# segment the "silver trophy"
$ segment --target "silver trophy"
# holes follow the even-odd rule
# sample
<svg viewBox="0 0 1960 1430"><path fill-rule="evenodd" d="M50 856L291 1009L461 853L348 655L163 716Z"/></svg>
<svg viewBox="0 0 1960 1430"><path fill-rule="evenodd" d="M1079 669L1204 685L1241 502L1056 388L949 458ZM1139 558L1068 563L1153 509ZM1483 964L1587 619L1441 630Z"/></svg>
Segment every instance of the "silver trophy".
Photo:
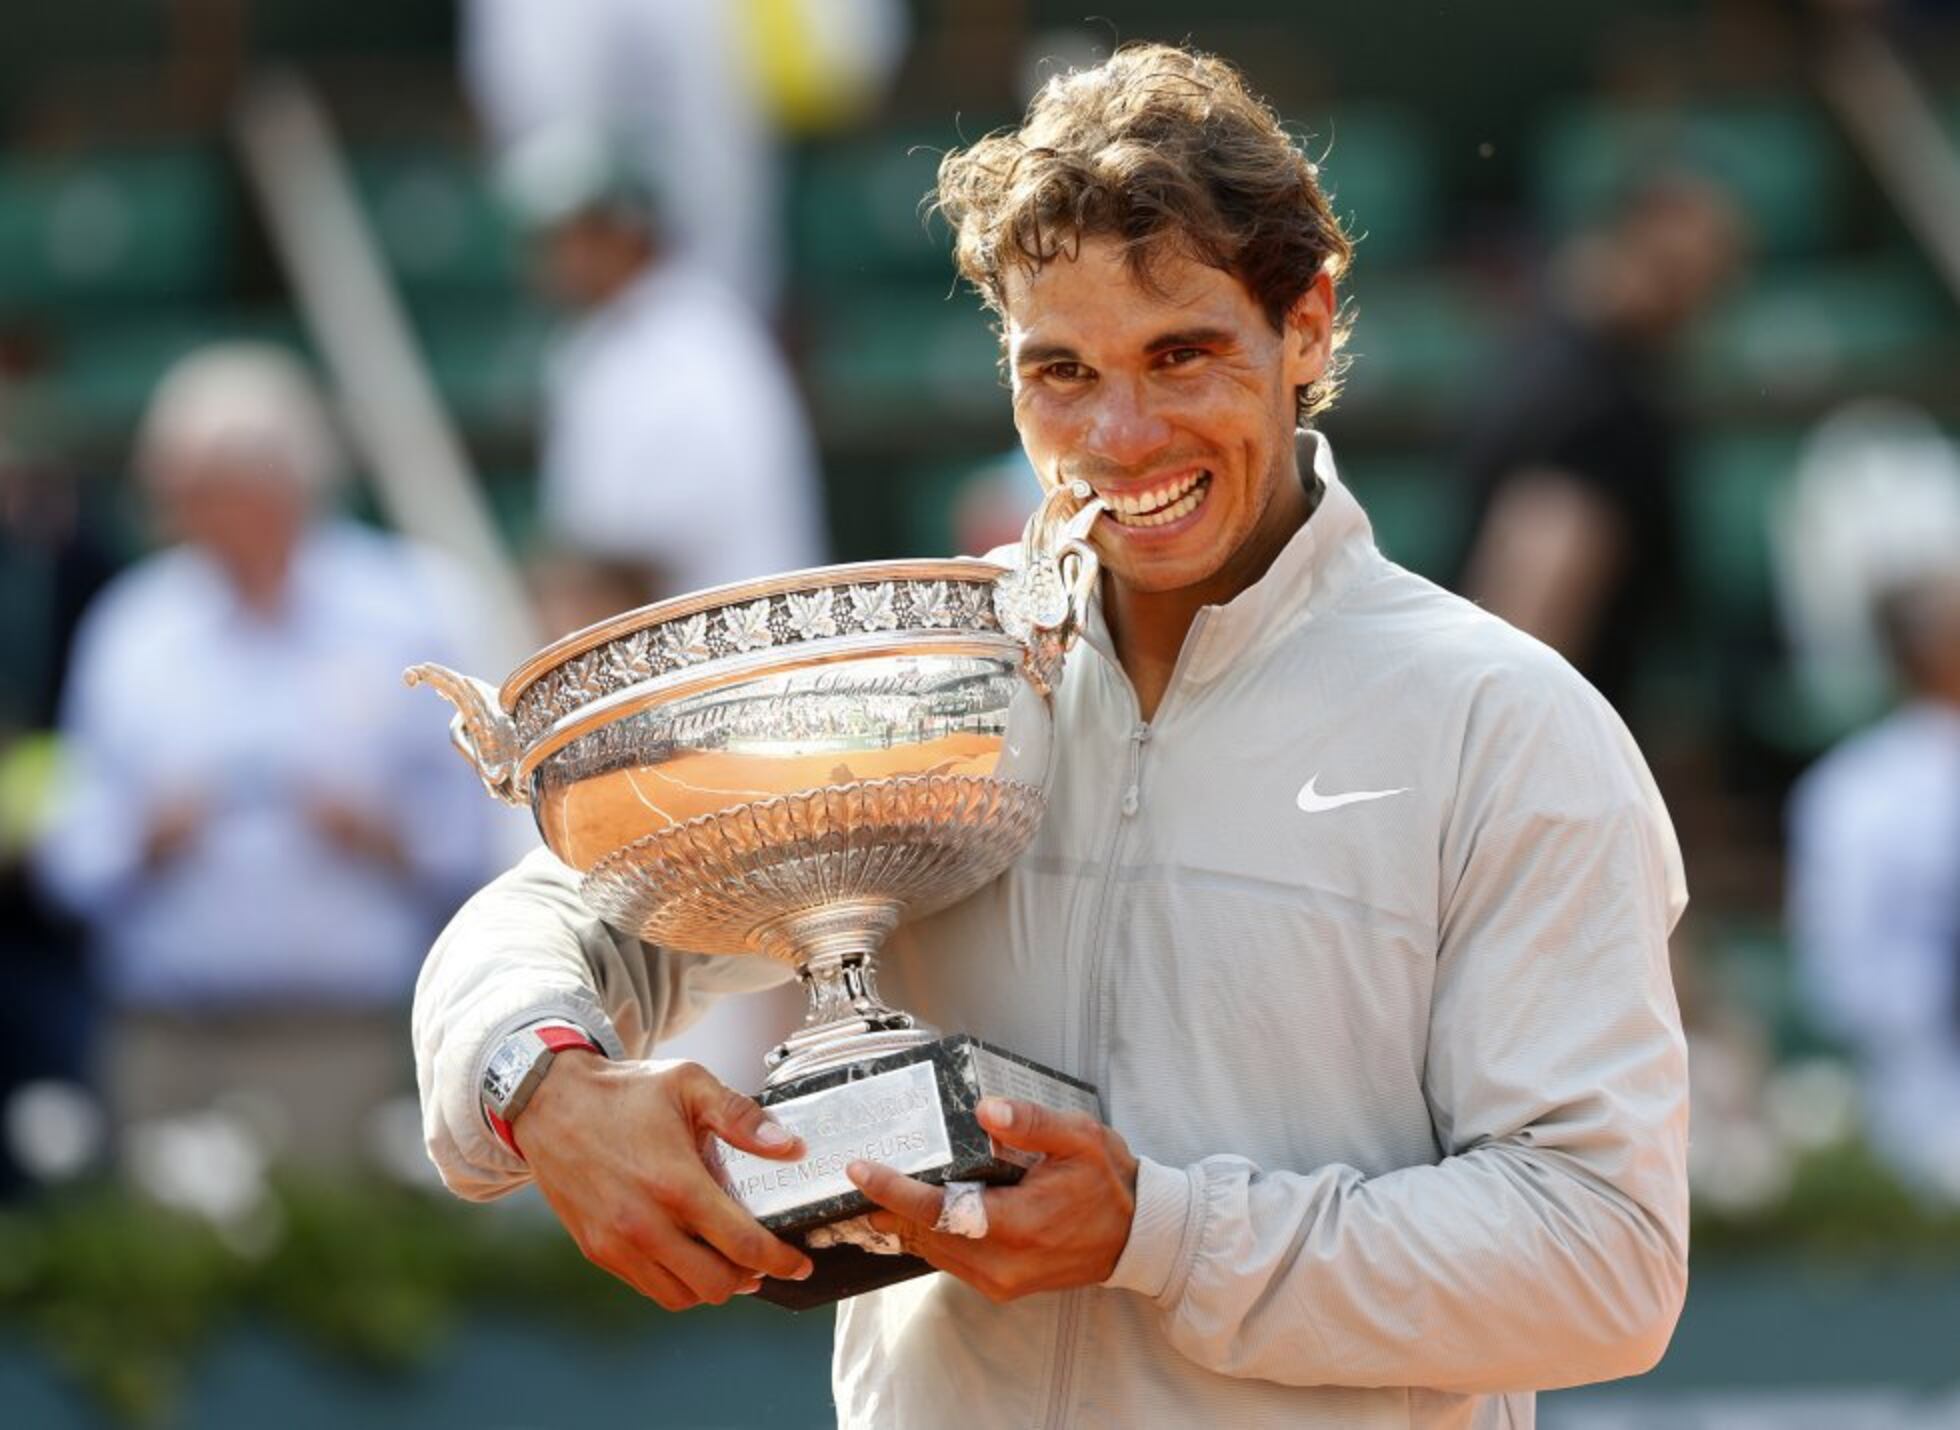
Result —
<svg viewBox="0 0 1960 1430"><path fill-rule="evenodd" d="M807 1145L795 1164L756 1158L719 1142L711 1151L724 1186L770 1229L799 1240L870 1209L842 1169L861 1156L932 1181L1012 1182L1022 1174L1024 1155L992 1142L972 1114L978 1099L994 1093L1097 1112L1094 1088L963 1033L948 1036L879 997L876 950L897 923L945 908L996 879L1028 845L1041 819L1054 751L1051 696L1096 584L1099 563L1086 537L1104 505L1079 483L1055 489L1028 523L1017 566L966 559L889 561L806 570L683 596L624 614L561 639L524 663L499 689L436 665L415 665L405 679L433 685L457 708L450 735L497 799L531 807L546 845L582 877L582 898L613 927L677 951L777 959L794 969L810 999L804 1025L769 1053L761 1101ZM791 1306L817 1305L929 1270L913 1257L877 1256L824 1235L810 1238L818 1273L804 1283L765 1282L763 1296Z"/></svg>

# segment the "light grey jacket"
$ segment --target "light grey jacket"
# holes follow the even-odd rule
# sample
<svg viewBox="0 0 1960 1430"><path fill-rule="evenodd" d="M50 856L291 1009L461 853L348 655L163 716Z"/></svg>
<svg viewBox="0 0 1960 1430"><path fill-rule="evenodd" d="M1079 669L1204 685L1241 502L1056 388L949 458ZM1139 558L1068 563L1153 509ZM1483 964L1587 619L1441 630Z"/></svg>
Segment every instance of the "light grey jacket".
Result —
<svg viewBox="0 0 1960 1430"><path fill-rule="evenodd" d="M1006 876L959 907L898 931L880 964L893 999L949 1030L969 1030L1099 1085L1108 1119L1143 1160L1131 1239L1107 1285L995 1306L950 1277L931 1276L845 1303L839 1311L834 1389L845 1426L1501 1427L1532 1424L1534 1391L1644 1371L1664 1350L1685 1293L1687 1236L1685 1051L1668 971L1667 937L1686 900L1677 844L1642 760L1608 706L1546 647L1385 560L1320 440L1310 439L1325 492L1317 511L1258 585L1197 617L1158 716L1146 727L1098 619L1061 682L1052 804L1033 847ZM430 1149L452 1189L491 1197L521 1182L524 1168L485 1133L475 1105L480 1063L500 1031L547 1010L576 1016L635 1057L716 991L776 976L765 964L674 955L612 934L578 902L571 874L539 854L473 899L436 946L418 989L415 1033Z"/></svg>

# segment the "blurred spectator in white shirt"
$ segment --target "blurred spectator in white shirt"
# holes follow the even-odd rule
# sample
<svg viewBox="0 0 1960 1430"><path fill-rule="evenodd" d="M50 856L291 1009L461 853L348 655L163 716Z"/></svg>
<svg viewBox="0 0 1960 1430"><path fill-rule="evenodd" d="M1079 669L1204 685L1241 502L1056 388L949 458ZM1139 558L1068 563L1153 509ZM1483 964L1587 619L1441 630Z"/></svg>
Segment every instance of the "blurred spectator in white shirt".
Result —
<svg viewBox="0 0 1960 1430"><path fill-rule="evenodd" d="M114 1008L108 1081L114 1113L125 1121L192 1111L232 1090L266 1101L292 1131L294 1152L333 1163L358 1154L367 1111L403 1085L405 1000L431 933L491 865L489 803L399 679L413 661L458 659L458 634L474 616L453 574L409 544L326 516L340 458L323 406L302 366L282 349L239 344L209 348L183 359L159 385L139 434L135 466L175 546L136 565L100 595L79 630L60 726L69 780L38 857L45 885L90 925L100 981Z"/></svg>
<svg viewBox="0 0 1960 1430"><path fill-rule="evenodd" d="M761 312L773 306L780 279L779 161L768 117L745 66L737 7L723 0L469 0L463 10L463 71L494 143L507 147L571 121L648 136L647 159L672 203L674 245Z"/></svg>
<svg viewBox="0 0 1960 1430"><path fill-rule="evenodd" d="M904 53L909 15L901 0L466 0L462 10L462 64L466 82L494 146L505 150L567 122L595 126L632 137L645 174L667 198L671 247L762 313L773 309L781 277L779 128L808 131L850 119L875 103Z"/></svg>
<svg viewBox="0 0 1960 1430"><path fill-rule="evenodd" d="M1807 437L1793 478L1779 495L1771 528L1773 572L1795 676L1821 719L1841 733L1882 713L1891 694L1894 664L1876 625L1878 595L1917 571L1934 568L1960 552L1960 449L1925 411L1895 397L1850 400L1829 413Z"/></svg>
<svg viewBox="0 0 1960 1430"><path fill-rule="evenodd" d="M1879 621L1909 697L1895 713L1827 754L1799 783L1791 804L1790 912L1804 994L1820 1024L1851 1046L1862 1066L1872 1144L1909 1182L1928 1193L1960 1204L1960 569L1951 567L1900 586L1879 603Z"/></svg>
<svg viewBox="0 0 1960 1430"><path fill-rule="evenodd" d="M760 319L713 278L667 248L664 195L656 196L626 142L576 123L540 132L512 151L502 169L505 196L536 235L538 273L551 299L577 315L547 373L540 501L543 533L553 552L532 569L541 610L553 632L598 620L644 602L823 563L827 556L815 447L788 367ZM762 1054L797 1024L803 1013L798 989L723 1001L659 1054L694 1059L736 1087L759 1084Z"/></svg>
<svg viewBox="0 0 1960 1430"><path fill-rule="evenodd" d="M547 537L573 552L642 569L647 599L818 564L825 555L814 444L788 367L762 323L718 282L667 247L661 203L620 141L577 124L537 134L512 154L504 169L504 192L536 234L539 277L552 299L577 315L548 371L540 500Z"/></svg>

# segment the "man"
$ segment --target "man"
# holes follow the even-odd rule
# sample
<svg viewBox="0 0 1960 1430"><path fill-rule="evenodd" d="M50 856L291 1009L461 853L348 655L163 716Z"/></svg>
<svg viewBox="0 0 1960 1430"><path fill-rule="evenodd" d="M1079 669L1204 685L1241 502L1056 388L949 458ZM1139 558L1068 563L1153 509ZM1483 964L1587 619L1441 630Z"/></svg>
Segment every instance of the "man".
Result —
<svg viewBox="0 0 1960 1430"><path fill-rule="evenodd" d="M1949 563L1900 582L1878 604L1877 621L1908 699L1895 713L1832 751L1800 780L1790 804L1790 916L1807 1000L1822 1025L1848 1042L1861 1062L1868 1124L1875 1149L1916 1189L1935 1198L1960 1204L1960 569Z"/></svg>
<svg viewBox="0 0 1960 1430"><path fill-rule="evenodd" d="M1664 942L1684 898L1675 843L1638 755L1606 705L1545 648L1383 560L1320 438L1294 429L1331 395L1344 238L1297 147L1227 65L1183 50L1145 45L1048 84L1020 129L946 157L938 186L964 271L1001 315L1019 434L1045 481L1087 480L1113 508L1093 533L1107 573L1089 630L1056 697L1058 769L1036 844L1000 882L948 912L899 931L882 960L907 1007L1097 1083L1107 1123L993 1101L982 1112L998 1139L1045 1156L1019 1186L984 1193L985 1236L939 1232L940 1193L883 1168L850 1169L902 1243L947 1272L842 1303L834 1368L840 1419L848 1425L1528 1425L1534 1388L1625 1374L1651 1366L1670 1336L1685 1281L1685 1067ZM706 1129L772 1156L797 1151L752 1103L690 1069L632 1060L695 995L703 963L613 936L579 906L569 874L540 857L481 894L443 938L419 989L417 1035L431 1148L453 1188L482 1197L534 1179L589 1256L669 1307L719 1300L806 1264L718 1194L694 1152ZM485 1133L475 1081L498 1039L530 1018L573 1021L613 1056L560 1056L513 1129L518 1154Z"/></svg>
<svg viewBox="0 0 1960 1430"><path fill-rule="evenodd" d="M92 1084L96 1007L81 953L79 929L51 909L30 878L29 856L54 766L54 727L73 636L90 601L115 572L113 554L99 539L99 516L82 476L53 455L14 442L5 405L0 403L0 647L10 654L0 674L0 984L9 990L0 1012L0 1201L29 1189L37 1169L31 1149L18 1144L25 1109L50 1092L69 1097Z"/></svg>
<svg viewBox="0 0 1960 1430"><path fill-rule="evenodd" d="M575 124L538 133L508 156L503 190L535 236L539 281L550 299L576 318L552 357L544 416L540 505L546 536L579 556L639 572L642 601L822 562L825 553L814 446L788 367L761 321L714 277L671 249L655 195L619 141L597 129Z"/></svg>
<svg viewBox="0 0 1960 1430"><path fill-rule="evenodd" d="M456 632L478 619L450 573L404 543L327 516L341 461L322 401L299 361L279 348L234 342L186 355L160 382L138 435L135 468L173 545L122 574L91 606L78 633L59 729L69 773L38 854L39 872L56 898L90 925L98 977L115 1013L106 1046L112 1112L129 1123L198 1112L225 1094L248 1093L287 1123L293 1157L345 1171L367 1150L369 1112L401 1090L400 1015L426 940L491 864L490 816L467 774L435 748L396 684L400 666L434 648L457 649Z"/></svg>
<svg viewBox="0 0 1960 1430"><path fill-rule="evenodd" d="M780 125L805 131L837 124L873 106L905 51L910 21L903 0L568 0L541 6L530 0L466 0L458 12L463 76L482 125L501 149L567 120L592 120L645 137L643 166L671 195L672 241L689 263L710 273L760 314L774 310L781 283L781 142Z"/></svg>
<svg viewBox="0 0 1960 1430"><path fill-rule="evenodd" d="M1471 532L1458 589L1482 606L1560 651L1623 712L1648 641L1678 615L1682 582L1678 512L1682 421L1669 385L1673 344L1725 289L1742 259L1743 227L1731 198L1708 180L1673 172L1651 178L1630 193L1610 222L1568 245L1551 278L1548 309L1509 363L1499 391L1486 393L1466 462Z"/></svg>
<svg viewBox="0 0 1960 1430"><path fill-rule="evenodd" d="M601 129L575 123L545 129L517 146L503 165L504 192L535 234L539 280L550 298L576 319L553 355L546 391L540 490L541 526L553 550L532 564L533 588L541 610L570 618L553 628L567 631L666 596L819 564L827 558L815 446L788 366L762 321L693 258L672 249L662 207L628 145ZM724 1002L690 1030L680 1051L724 1075L752 1065L787 1020L800 1016L802 1000L786 989L775 997Z"/></svg>

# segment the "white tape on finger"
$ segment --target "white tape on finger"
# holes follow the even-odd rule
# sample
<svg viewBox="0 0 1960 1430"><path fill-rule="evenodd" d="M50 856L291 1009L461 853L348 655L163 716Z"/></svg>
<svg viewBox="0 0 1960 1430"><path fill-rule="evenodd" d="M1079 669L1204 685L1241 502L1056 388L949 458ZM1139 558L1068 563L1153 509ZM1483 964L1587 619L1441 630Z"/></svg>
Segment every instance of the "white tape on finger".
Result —
<svg viewBox="0 0 1960 1430"><path fill-rule="evenodd" d="M943 1233L974 1239L984 1238L988 1232L988 1220L984 1198L984 1184L971 1181L953 1181L944 1184L942 1207L934 1229Z"/></svg>

